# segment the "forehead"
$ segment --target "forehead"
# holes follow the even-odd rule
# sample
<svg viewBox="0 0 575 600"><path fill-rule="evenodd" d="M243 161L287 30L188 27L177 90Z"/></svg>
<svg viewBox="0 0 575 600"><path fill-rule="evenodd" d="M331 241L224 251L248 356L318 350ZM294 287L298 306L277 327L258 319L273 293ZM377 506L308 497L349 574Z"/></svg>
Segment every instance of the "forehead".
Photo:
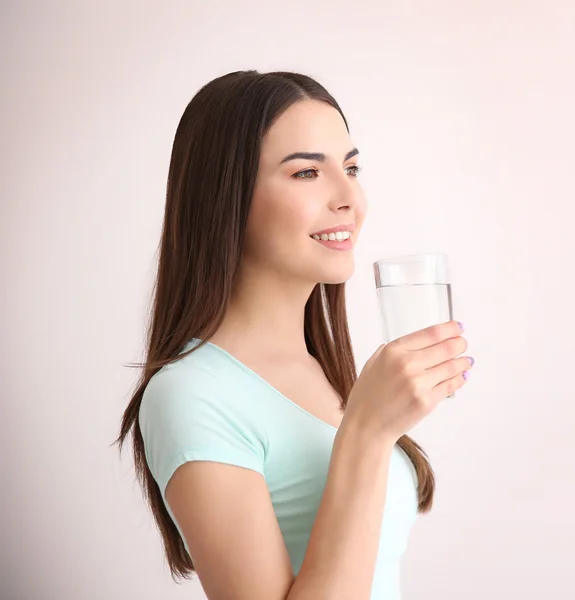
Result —
<svg viewBox="0 0 575 600"><path fill-rule="evenodd" d="M272 165L277 166L284 157L294 152L323 152L327 155L340 161L352 146L349 134L342 117L336 109L324 102L315 100L303 100L291 105L277 120L272 126L262 141L261 156L260 162L263 166Z"/></svg>

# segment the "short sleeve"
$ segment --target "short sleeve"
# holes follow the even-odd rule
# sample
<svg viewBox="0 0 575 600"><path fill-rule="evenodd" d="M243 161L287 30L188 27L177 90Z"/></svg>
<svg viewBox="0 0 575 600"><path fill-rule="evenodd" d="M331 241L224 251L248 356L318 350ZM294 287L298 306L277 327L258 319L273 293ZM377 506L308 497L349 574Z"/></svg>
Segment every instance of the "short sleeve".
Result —
<svg viewBox="0 0 575 600"><path fill-rule="evenodd" d="M152 377L144 392L139 413L139 423L143 438L147 463L165 499L165 491L170 478L179 466L189 461L211 461L235 465L263 473L264 450L253 421L245 408L234 403L233 395L226 393L215 375L198 368L181 367L176 363L166 366Z"/></svg>

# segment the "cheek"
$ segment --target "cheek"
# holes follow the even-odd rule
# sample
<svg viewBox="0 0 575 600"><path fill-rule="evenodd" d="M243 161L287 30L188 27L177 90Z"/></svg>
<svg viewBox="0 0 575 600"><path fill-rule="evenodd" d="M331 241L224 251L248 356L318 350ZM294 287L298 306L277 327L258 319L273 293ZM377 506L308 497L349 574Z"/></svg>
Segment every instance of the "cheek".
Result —
<svg viewBox="0 0 575 600"><path fill-rule="evenodd" d="M368 207L367 201L365 196L362 192L357 200L355 209L356 223L357 226L360 227L363 225L364 220L367 213Z"/></svg>
<svg viewBox="0 0 575 600"><path fill-rule="evenodd" d="M309 252L309 234L320 218L316 204L306 191L295 189L288 184L287 186L268 186L258 188L253 198L248 219L244 248L244 252L256 260L279 265L292 264L296 255L303 261L303 254Z"/></svg>
<svg viewBox="0 0 575 600"><path fill-rule="evenodd" d="M248 225L252 231L266 232L280 238L286 236L306 236L318 218L316 204L310 196L309 192L304 189L298 189L297 183L289 182L283 185L277 184L258 187L254 195L248 221ZM306 187L301 184L300 188Z"/></svg>

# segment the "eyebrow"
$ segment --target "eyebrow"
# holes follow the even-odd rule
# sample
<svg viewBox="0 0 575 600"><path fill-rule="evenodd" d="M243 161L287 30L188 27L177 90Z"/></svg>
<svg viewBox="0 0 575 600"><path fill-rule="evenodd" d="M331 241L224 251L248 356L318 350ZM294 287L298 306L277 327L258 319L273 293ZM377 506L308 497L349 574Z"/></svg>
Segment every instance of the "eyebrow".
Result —
<svg viewBox="0 0 575 600"><path fill-rule="evenodd" d="M282 164L291 160L301 159L308 160L323 162L326 160L326 154L322 153L296 152L285 157L279 164ZM354 148L345 155L344 162L355 156L359 154L359 150L356 148Z"/></svg>

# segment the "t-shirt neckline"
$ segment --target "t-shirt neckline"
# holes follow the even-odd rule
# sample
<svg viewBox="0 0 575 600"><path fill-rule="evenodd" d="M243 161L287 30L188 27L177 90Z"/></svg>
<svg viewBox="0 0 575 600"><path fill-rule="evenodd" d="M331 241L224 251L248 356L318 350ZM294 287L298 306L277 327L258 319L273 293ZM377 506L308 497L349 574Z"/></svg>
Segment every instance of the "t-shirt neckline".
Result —
<svg viewBox="0 0 575 600"><path fill-rule="evenodd" d="M233 355L213 342L207 341L204 345L211 347L223 355L253 378L261 383L285 401L312 419L333 431L337 432L338 428L330 424L303 408L281 392L261 376ZM203 342L198 338L192 338L191 342Z"/></svg>

